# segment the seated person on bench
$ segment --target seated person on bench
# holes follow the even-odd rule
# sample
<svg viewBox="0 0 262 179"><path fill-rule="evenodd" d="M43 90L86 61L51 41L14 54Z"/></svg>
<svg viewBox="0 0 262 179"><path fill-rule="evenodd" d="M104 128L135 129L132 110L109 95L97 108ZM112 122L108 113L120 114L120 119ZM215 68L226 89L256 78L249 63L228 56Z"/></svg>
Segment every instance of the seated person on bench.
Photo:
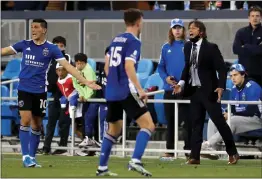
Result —
<svg viewBox="0 0 262 179"><path fill-rule="evenodd" d="M241 104L232 104L231 107L231 112L230 127L233 134L237 134L250 131L255 130L262 128L262 123L261 114L259 110L259 105ZM230 76L232 81L234 85L231 92L230 96L230 100L239 101L260 101L260 97L262 90L260 86L255 82L248 78L244 68L241 64L233 64L230 69ZM207 136L207 141L203 142L202 146L202 150L215 150L217 143L222 141L222 138L211 119L208 123ZM224 112L225 121L228 117L228 113ZM215 155L204 155L208 158L213 156L213 160Z"/></svg>

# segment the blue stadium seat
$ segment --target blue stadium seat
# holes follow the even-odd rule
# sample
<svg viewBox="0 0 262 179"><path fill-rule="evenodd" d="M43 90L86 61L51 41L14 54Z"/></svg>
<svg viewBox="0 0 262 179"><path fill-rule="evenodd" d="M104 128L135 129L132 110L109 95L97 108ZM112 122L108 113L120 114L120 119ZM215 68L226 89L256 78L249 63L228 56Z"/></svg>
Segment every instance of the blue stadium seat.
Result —
<svg viewBox="0 0 262 179"><path fill-rule="evenodd" d="M10 95L10 93L8 87L4 85L1 85L1 97L9 97Z"/></svg>
<svg viewBox="0 0 262 179"><path fill-rule="evenodd" d="M232 63L234 64L238 64L239 62L239 60L237 59Z"/></svg>
<svg viewBox="0 0 262 179"><path fill-rule="evenodd" d="M226 89L231 90L234 85L231 79L227 79L226 84Z"/></svg>
<svg viewBox="0 0 262 179"><path fill-rule="evenodd" d="M4 72L1 77L2 80L9 80L13 78L14 77L20 76L19 75L21 68L21 59L14 59L10 61L9 61L4 71Z"/></svg>
<svg viewBox="0 0 262 179"><path fill-rule="evenodd" d="M96 61L94 59L90 58L88 58L88 63L92 68L95 72L96 70Z"/></svg>
<svg viewBox="0 0 262 179"><path fill-rule="evenodd" d="M147 81L149 76L152 74L153 70L153 61L149 59L143 59L139 61L138 64L137 72L137 76L140 82L142 87L144 87L144 85L145 85Z"/></svg>
<svg viewBox="0 0 262 179"><path fill-rule="evenodd" d="M158 73L154 73L153 75L149 76L149 77L144 87L145 89L154 86L158 86L158 90L163 89L164 84L161 78ZM165 118L164 104L162 103L154 103L154 107L157 115L158 122L161 124L167 124L167 122ZM154 97L154 99L163 99L163 94L156 94Z"/></svg>

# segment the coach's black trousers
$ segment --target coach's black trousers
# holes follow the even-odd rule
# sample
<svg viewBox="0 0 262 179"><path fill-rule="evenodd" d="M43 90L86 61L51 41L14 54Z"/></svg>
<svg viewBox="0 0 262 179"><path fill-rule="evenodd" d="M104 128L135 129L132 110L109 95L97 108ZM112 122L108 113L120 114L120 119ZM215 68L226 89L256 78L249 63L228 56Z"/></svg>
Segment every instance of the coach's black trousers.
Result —
<svg viewBox="0 0 262 179"><path fill-rule="evenodd" d="M178 113L178 119L179 125L180 127L183 122L183 138L185 143L184 148L186 150L190 150L191 148L190 149L191 130L192 130L191 123L189 116L189 104L179 104ZM174 149L174 123L175 119L174 112L174 103L165 103L164 106L165 110L165 114L167 122L167 129L166 144L166 148L169 149ZM172 91L165 91L164 95L164 99L181 99L183 98L179 95L174 95L173 96Z"/></svg>
<svg viewBox="0 0 262 179"><path fill-rule="evenodd" d="M59 129L60 141L59 146L67 146L68 139L71 121L71 120L68 115L65 114L65 110L60 108L62 107L61 106L59 100L53 100L55 101L50 101L48 104L48 123L46 128L47 130L45 137L44 145L44 149L47 151L50 151L52 139L53 139L55 129L57 121L58 119L59 121L58 126L59 124Z"/></svg>
<svg viewBox="0 0 262 179"><path fill-rule="evenodd" d="M200 88L196 87L191 89L195 90L194 91L192 96L191 97L191 104L190 111L191 109L192 130L191 151L190 158L198 160L200 160L200 155L201 147L203 139L203 130L206 112L207 111L210 117L210 118L214 123L222 137L225 143L228 155L233 155L237 154L237 152L235 144L232 133L222 114L221 105L221 103L218 103L214 100L210 100L208 94L207 94Z"/></svg>

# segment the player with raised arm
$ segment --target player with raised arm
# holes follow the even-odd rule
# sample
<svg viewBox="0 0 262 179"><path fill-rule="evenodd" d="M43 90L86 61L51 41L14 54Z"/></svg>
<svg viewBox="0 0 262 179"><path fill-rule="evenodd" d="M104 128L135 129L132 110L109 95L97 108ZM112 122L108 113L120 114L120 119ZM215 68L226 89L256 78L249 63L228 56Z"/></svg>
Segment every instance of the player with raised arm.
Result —
<svg viewBox="0 0 262 179"><path fill-rule="evenodd" d="M129 118L135 119L141 129L137 135L135 149L131 160L129 161L128 166L129 170L135 171L145 176L149 176L153 175L144 168L141 159L151 135L155 128L154 124L146 106L142 100L147 100L147 95L141 86L137 78L136 73L137 64L140 58L141 41L138 38L142 27L143 15L141 11L136 9L129 9L124 12L124 19L126 26L126 32L118 35L113 39L109 47L109 51L107 54L109 60L109 64L104 66L109 70L105 69L107 76L107 82L105 95L106 97L108 107L107 122L109 123L109 127L107 131L104 135L101 151L99 166L96 173L97 176L117 176L117 174L113 173L108 170L108 161L112 146L121 132L123 125L122 123L123 109Z"/></svg>
<svg viewBox="0 0 262 179"><path fill-rule="evenodd" d="M47 87L46 89L47 81L47 73L52 60L56 60L61 65L71 74L84 84L94 89L100 89L100 87L92 81L88 81L72 66L67 61L57 46L46 40L47 28L47 22L43 19L34 19L31 25L32 39L20 41L11 46L7 47L1 49L1 56L13 55L20 52L23 54L21 65L21 71L19 77L20 80L18 88L18 104L21 117L19 135L23 158L23 163L24 167L42 167L35 161L35 156L40 140L42 118L45 116L47 103ZM31 124L31 134L29 133L30 129Z"/></svg>

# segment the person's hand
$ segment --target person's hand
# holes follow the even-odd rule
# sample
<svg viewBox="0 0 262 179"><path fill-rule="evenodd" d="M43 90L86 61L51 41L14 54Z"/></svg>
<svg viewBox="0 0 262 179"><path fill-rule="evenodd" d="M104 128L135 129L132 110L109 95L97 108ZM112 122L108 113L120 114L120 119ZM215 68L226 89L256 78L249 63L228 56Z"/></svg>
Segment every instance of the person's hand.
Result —
<svg viewBox="0 0 262 179"><path fill-rule="evenodd" d="M148 97L146 93L143 89L139 90L138 89L139 98L145 102L143 103L147 103Z"/></svg>
<svg viewBox="0 0 262 179"><path fill-rule="evenodd" d="M228 118L228 113L226 112L224 113L223 114L226 121Z"/></svg>
<svg viewBox="0 0 262 179"><path fill-rule="evenodd" d="M98 85L94 82L96 81L90 81L86 80L84 83L80 83L80 85L85 85L92 89L96 90L100 90L101 88L102 87Z"/></svg>
<svg viewBox="0 0 262 179"><path fill-rule="evenodd" d="M174 86L173 91L174 92L172 93L177 94L181 93L182 89L180 85L174 85L173 88Z"/></svg>
<svg viewBox="0 0 262 179"><path fill-rule="evenodd" d="M176 84L176 80L175 82L174 77L169 76L166 78L166 82L171 85L175 85ZM173 78L173 79L172 80L172 78Z"/></svg>
<svg viewBox="0 0 262 179"><path fill-rule="evenodd" d="M222 88L217 88L214 92L218 93L218 97L217 102L220 103L221 101L221 99L223 92L224 89Z"/></svg>

